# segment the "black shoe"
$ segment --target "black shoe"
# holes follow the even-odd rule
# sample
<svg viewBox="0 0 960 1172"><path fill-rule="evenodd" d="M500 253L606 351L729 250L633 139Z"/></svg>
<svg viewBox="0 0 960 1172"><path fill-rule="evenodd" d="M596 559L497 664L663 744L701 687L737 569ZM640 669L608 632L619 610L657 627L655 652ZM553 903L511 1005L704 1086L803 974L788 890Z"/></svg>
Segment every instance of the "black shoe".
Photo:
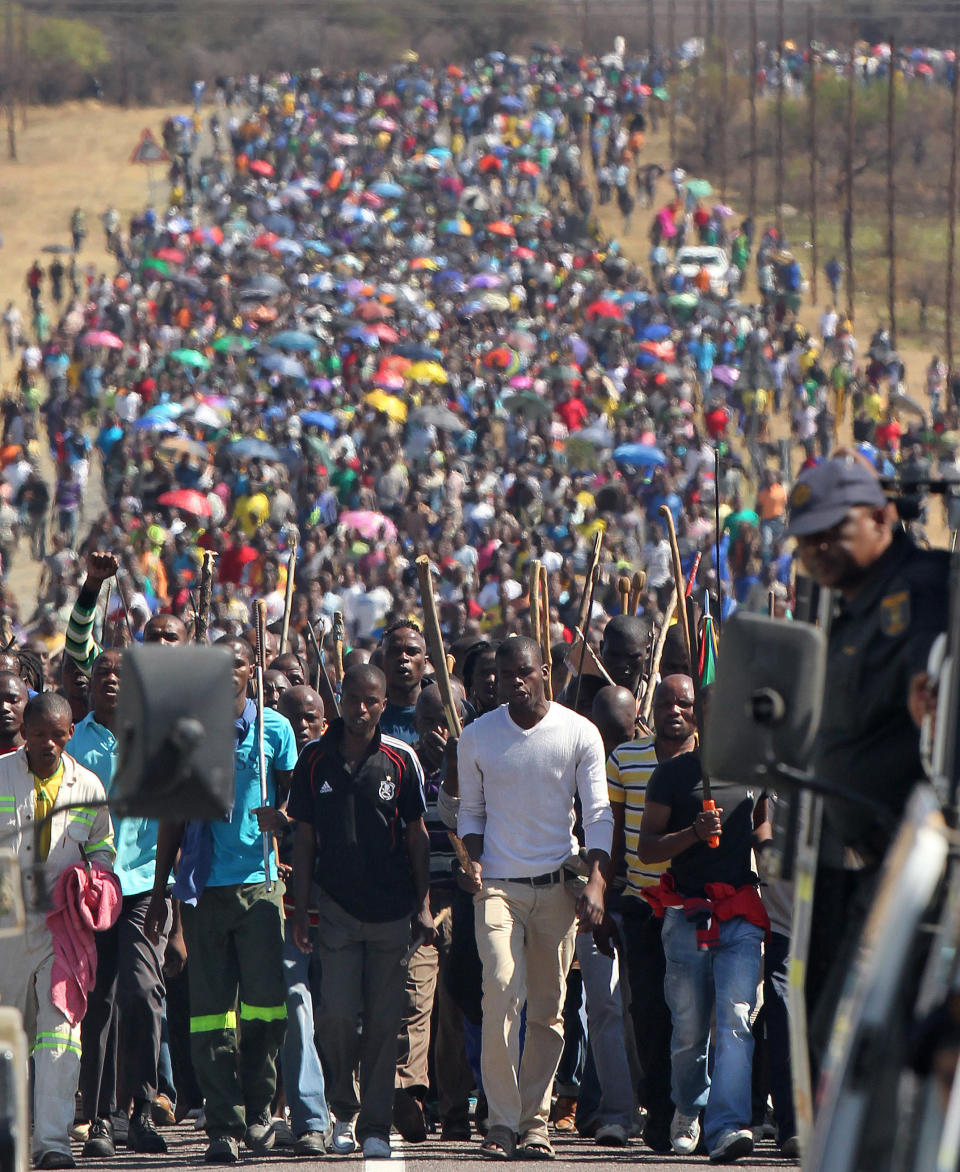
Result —
<svg viewBox="0 0 960 1172"><path fill-rule="evenodd" d="M244 1137L244 1142L247 1148L258 1154L263 1154L273 1149L275 1142L274 1125L269 1109L265 1109L247 1125Z"/></svg>
<svg viewBox="0 0 960 1172"><path fill-rule="evenodd" d="M323 1133L316 1131L308 1131L298 1137L294 1146L294 1155L305 1157L325 1155L327 1149Z"/></svg>
<svg viewBox="0 0 960 1172"><path fill-rule="evenodd" d="M393 1120L397 1130L406 1142L419 1143L425 1142L427 1136L425 1115L422 1104L410 1090L397 1088L394 1097Z"/></svg>
<svg viewBox="0 0 960 1172"><path fill-rule="evenodd" d="M157 1130L152 1119L149 1105L138 1115L133 1115L130 1119L126 1146L128 1150L148 1154L162 1154L167 1152L167 1146L164 1139Z"/></svg>
<svg viewBox="0 0 960 1172"><path fill-rule="evenodd" d="M34 1168L39 1169L73 1169L77 1167L74 1157L69 1153L54 1151L47 1151L34 1158Z"/></svg>
<svg viewBox="0 0 960 1172"><path fill-rule="evenodd" d="M82 1150L82 1158L110 1158L115 1156L116 1152L112 1125L108 1119L96 1119L91 1124L90 1129Z"/></svg>
<svg viewBox="0 0 960 1172"><path fill-rule="evenodd" d="M204 1155L204 1162L211 1164L236 1164L239 1159L239 1143L233 1136L223 1136L212 1139Z"/></svg>
<svg viewBox="0 0 960 1172"><path fill-rule="evenodd" d="M469 1141L471 1134L471 1128L468 1116L457 1116L443 1120L441 1124L441 1137L442 1141L464 1142Z"/></svg>

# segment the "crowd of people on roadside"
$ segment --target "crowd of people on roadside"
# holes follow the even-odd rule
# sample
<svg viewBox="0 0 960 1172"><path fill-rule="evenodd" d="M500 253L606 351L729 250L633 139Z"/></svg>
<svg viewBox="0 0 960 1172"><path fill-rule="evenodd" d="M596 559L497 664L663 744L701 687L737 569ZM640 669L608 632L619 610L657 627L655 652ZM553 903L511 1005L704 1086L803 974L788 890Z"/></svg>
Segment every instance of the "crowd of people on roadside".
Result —
<svg viewBox="0 0 960 1172"><path fill-rule="evenodd" d="M851 323L828 308L814 337L798 322L798 277L786 241L708 202L709 184L646 157L642 138L661 80L627 64L539 51L432 70L412 60L382 73L224 79L213 113L171 125L171 204L121 223L111 208L102 223L116 272L79 267L86 221L75 212L69 277L31 268L32 324L11 304L3 318L18 385L4 404L0 557L5 580L24 533L43 572L35 614L20 613L6 583L0 738L14 798L0 795L0 825L16 825L22 853L40 849L51 890L74 843L85 847L77 882L103 910L94 983L66 1008L48 992L61 947L42 913L30 913L28 951L0 962L2 998L24 1006L35 1041L34 1149L38 1167L69 1167L76 1087L84 1156L165 1151L162 1125L201 1113L211 1162L236 1162L240 1147L388 1156L391 1126L414 1143L437 1121L444 1140L479 1133L487 1156L552 1155L550 1126L620 1147L641 1135L654 1151L693 1154L702 1140L717 1163L747 1155L766 1122L768 1088L780 1150L796 1154L781 987L790 893L767 887L702 950L695 922L669 913L718 884L757 894L750 853L769 831L765 800L731 786L715 816L699 810L694 695L703 675L672 628L655 671L651 650L674 605L673 528L688 592L718 621L738 609L789 614L793 563L784 535L795 445L809 466L829 452L843 417L871 457L897 468L956 457L956 402L941 366L931 363L928 407L905 395L902 366L881 335L860 355ZM113 781L121 646L140 641L176 646L194 638L203 558L216 555L207 638L233 658L237 796L228 822L184 825L56 813L59 793L90 802ZM636 197L658 206L647 264L632 260L598 230L593 202L605 168L625 216ZM427 651L415 559L427 556L464 734L453 736ZM266 604L264 715L268 803L262 804L251 685L256 601ZM675 253L692 239L729 245L737 280L681 271ZM714 1082L708 1073L710 954L732 960L717 1012ZM544 635L530 624L532 564L546 575ZM45 850L24 827L45 803L55 814ZM583 598L596 535L604 535L597 582ZM617 581L642 569L644 578L629 609ZM758 304L735 299L755 267ZM764 1014L755 1014L765 936ZM265 866L262 832L280 843Z"/></svg>

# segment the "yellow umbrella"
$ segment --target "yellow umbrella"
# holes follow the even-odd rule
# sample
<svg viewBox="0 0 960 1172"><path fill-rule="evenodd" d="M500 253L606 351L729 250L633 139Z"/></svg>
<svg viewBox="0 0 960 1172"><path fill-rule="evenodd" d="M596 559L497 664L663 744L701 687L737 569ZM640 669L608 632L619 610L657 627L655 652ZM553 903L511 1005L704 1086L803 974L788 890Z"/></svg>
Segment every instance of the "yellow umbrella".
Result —
<svg viewBox="0 0 960 1172"><path fill-rule="evenodd" d="M407 415L407 405L399 399L386 393L381 389L376 389L365 395L365 402L376 410L386 414L395 421L402 423L406 421Z"/></svg>
<svg viewBox="0 0 960 1172"><path fill-rule="evenodd" d="M437 261L430 257L419 257L413 259L410 263L410 270L417 270L438 271L440 266Z"/></svg>
<svg viewBox="0 0 960 1172"><path fill-rule="evenodd" d="M438 362L432 361L421 361L415 363L408 368L404 374L407 379L414 382L428 382L438 384L445 384L449 381L446 373Z"/></svg>

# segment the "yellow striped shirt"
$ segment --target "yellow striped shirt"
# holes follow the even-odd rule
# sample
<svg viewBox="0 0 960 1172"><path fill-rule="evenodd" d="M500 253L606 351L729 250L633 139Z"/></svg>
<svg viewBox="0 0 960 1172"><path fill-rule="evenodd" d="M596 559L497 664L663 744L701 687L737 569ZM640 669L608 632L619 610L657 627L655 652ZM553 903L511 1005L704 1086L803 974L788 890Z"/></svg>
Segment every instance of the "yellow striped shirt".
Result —
<svg viewBox="0 0 960 1172"><path fill-rule="evenodd" d="M628 742L617 747L606 760L609 799L612 804L624 804L625 861L627 869L625 895L640 898L640 889L657 884L670 863L641 864L638 855L638 841L647 785L658 763L653 738Z"/></svg>

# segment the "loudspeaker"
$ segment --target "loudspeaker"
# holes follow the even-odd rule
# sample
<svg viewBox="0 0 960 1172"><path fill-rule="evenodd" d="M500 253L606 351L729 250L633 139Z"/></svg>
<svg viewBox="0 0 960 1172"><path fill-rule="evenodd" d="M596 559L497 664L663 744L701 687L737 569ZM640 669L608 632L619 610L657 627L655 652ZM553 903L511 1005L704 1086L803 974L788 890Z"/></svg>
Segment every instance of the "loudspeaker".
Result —
<svg viewBox="0 0 960 1172"><path fill-rule="evenodd" d="M234 794L234 692L231 657L218 648L192 646L165 647L152 644L127 648L122 656L116 730L118 745L118 764L110 796L110 807L117 815L173 820L213 820L223 818L232 806Z"/></svg>
<svg viewBox="0 0 960 1172"><path fill-rule="evenodd" d="M808 769L811 749L820 722L826 663L826 640L821 630L804 623L795 623L739 613L725 624L719 646L716 680L711 689L704 740L704 760L709 776L746 783L755 780L757 767L776 763L800 770Z"/></svg>

